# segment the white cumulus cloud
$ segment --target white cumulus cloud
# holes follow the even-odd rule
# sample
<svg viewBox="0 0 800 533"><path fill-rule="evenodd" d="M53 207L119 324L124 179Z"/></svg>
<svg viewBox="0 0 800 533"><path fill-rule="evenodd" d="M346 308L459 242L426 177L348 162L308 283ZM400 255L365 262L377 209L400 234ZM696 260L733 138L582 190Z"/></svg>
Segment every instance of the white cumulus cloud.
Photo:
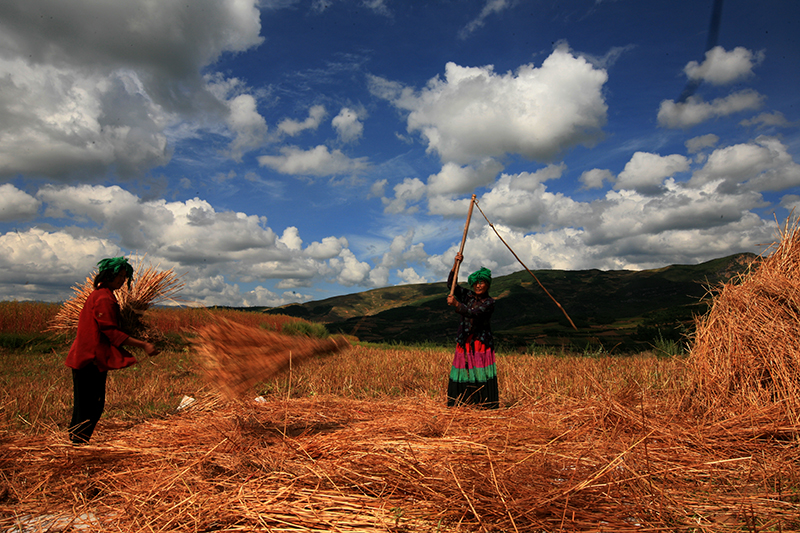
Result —
<svg viewBox="0 0 800 533"><path fill-rule="evenodd" d="M304 121L298 121L291 119L285 119L278 124L278 130L283 133L290 136L295 136L304 131L309 129L314 130L318 128L321 122L328 112L323 105L314 105L309 110L309 115Z"/></svg>
<svg viewBox="0 0 800 533"><path fill-rule="evenodd" d="M490 158L473 165L461 166L451 162L445 163L439 173L430 176L427 183L429 195L445 195L472 192L475 188L492 183L498 174L503 168L502 164Z"/></svg>
<svg viewBox="0 0 800 533"><path fill-rule="evenodd" d="M753 118L744 120L739 123L743 126L756 126L760 128L767 127L790 127L794 125L791 122L787 120L784 114L778 111L771 113L763 113Z"/></svg>
<svg viewBox="0 0 800 533"><path fill-rule="evenodd" d="M607 109L602 90L607 78L605 70L595 68L583 58L574 56L565 45L559 45L539 68L531 64L522 65L514 72L499 74L491 67L464 67L451 62L446 65L443 79L438 77L430 80L426 87L417 92L380 78L372 78L370 88L376 96L389 99L395 106L408 112L407 126L409 132L418 132L427 143L429 151L437 153L443 161L463 165L508 154L518 154L532 160L549 161L561 153L580 144L591 145L601 137Z"/></svg>
<svg viewBox="0 0 800 533"><path fill-rule="evenodd" d="M729 52L719 45L706 52L704 61L700 63L693 61L687 64L684 71L689 79L706 81L715 85L727 85L745 79L753 75L752 69L764 60L764 52L755 53L743 47L737 47Z"/></svg>
<svg viewBox="0 0 800 533"><path fill-rule="evenodd" d="M263 143L268 129L265 119L258 113L256 100L252 95L242 94L229 101L230 113L228 119L228 123L231 129L235 133L235 137L230 146L231 157L235 160L240 161L243 153L249 150L260 147Z"/></svg>
<svg viewBox="0 0 800 533"><path fill-rule="evenodd" d="M689 160L684 156L676 154L665 156L644 152L635 152L618 176L613 189L632 189L644 194L654 194L660 190L665 179L678 173L689 171Z"/></svg>
<svg viewBox="0 0 800 533"><path fill-rule="evenodd" d="M579 179L585 189L593 189L602 188L605 183L613 183L614 179L613 173L607 169L601 169L595 168L582 173Z"/></svg>
<svg viewBox="0 0 800 533"><path fill-rule="evenodd" d="M491 214L490 221L518 229L539 230L573 224L580 224L582 207L580 203L563 194L550 192L538 173L521 173L519 174L503 174L489 191L481 196L479 202L487 216ZM547 175L547 170L560 169L559 166L545 168L539 172Z"/></svg>
<svg viewBox="0 0 800 533"><path fill-rule="evenodd" d="M337 132L340 140L346 143L350 143L359 139L363 133L363 125L362 120L363 111L359 112L350 108L345 107L340 110L338 115L332 121L332 125Z"/></svg>
<svg viewBox="0 0 800 533"><path fill-rule="evenodd" d="M413 204L421 200L424 196L426 190L426 186L422 181L417 178L405 178L402 182L396 185L393 190L395 195L393 199L383 197L381 201L385 204L384 213L395 214L406 212L409 203ZM413 212L417 210L416 206L409 211Z"/></svg>
<svg viewBox="0 0 800 533"><path fill-rule="evenodd" d="M763 104L764 97L754 90L743 90L722 98L718 98L710 102L706 102L697 96L691 96L684 102L676 102L672 100L666 100L662 101L658 112L657 119L660 126L668 128L689 128L714 118L723 117L744 111L758 110Z"/></svg>
<svg viewBox="0 0 800 533"><path fill-rule="evenodd" d="M689 184L700 187L710 183L717 183L721 191L731 192L741 187L753 191L779 191L800 186L800 167L788 152L786 146L778 138L762 136L750 142L719 148L710 154L704 166L693 174Z"/></svg>
<svg viewBox="0 0 800 533"><path fill-rule="evenodd" d="M9 298L34 299L59 285L63 296L69 286L88 275L99 259L113 255L146 256L149 262L173 269L191 281L181 295L189 300L206 304L241 305L242 301L279 304L308 298L294 293L273 293L262 284L275 279L276 288L308 287L315 282L325 281L367 286L379 276L368 263L358 260L344 237L328 236L303 248L303 240L296 226L285 227L280 237L266 224L266 217L231 211L218 211L207 201L197 198L185 201L145 200L117 186L84 186L44 186L31 200L43 208L47 216L60 221L63 227L50 231L33 228L25 231L0 234L0 269L7 267L0 276L0 293ZM411 262L424 260L425 252L402 239L401 250L395 244L384 258L381 272L389 265L400 268ZM238 283L260 284L246 292L240 290Z"/></svg>
<svg viewBox="0 0 800 533"><path fill-rule="evenodd" d="M693 154L701 151L701 150L715 146L719 141L719 137L714 134L707 134L705 135L688 139L685 143L688 153Z"/></svg>
<svg viewBox="0 0 800 533"><path fill-rule="evenodd" d="M428 283L427 278L418 274L413 267L410 267L397 271L397 275L401 281L401 284L417 284Z"/></svg>
<svg viewBox="0 0 800 533"><path fill-rule="evenodd" d="M231 125L243 126L241 108L218 99L200 71L226 52L244 51L261 43L259 11L254 0L201 0L185 3L132 0L124 2L61 2L54 0L29 0L23 8L10 4L0 19L3 55L0 59L0 79L4 80L0 103L0 177L23 173L65 180L96 179L112 168L124 179L168 162L172 154L169 139L182 124L189 129L201 127L200 123L188 126L199 114L207 119L205 125L224 123L230 110L240 115L231 118ZM252 120L249 128L235 130L233 155L252 144Z"/></svg>
<svg viewBox="0 0 800 533"><path fill-rule="evenodd" d="M0 234L0 300L50 300L54 297L64 300L72 296L68 288L87 277L95 269L97 261L105 257L119 256L121 252L118 246L106 239L79 231L72 233L64 231L47 231L37 228L31 228L24 231L17 231Z"/></svg>
<svg viewBox="0 0 800 533"><path fill-rule="evenodd" d="M266 155L258 157L259 164L273 169L284 174L311 176L332 176L346 174L355 174L365 170L368 166L366 158L356 158L352 159L346 156L341 150L335 149L331 151L325 145L319 145L309 150L304 150L295 146L285 146L280 149L281 155L274 156Z"/></svg>
<svg viewBox="0 0 800 533"><path fill-rule="evenodd" d="M20 219L26 220L35 217L38 213L42 203L39 200L23 191L19 190L13 184L2 184L0 187L0 222L7 221L14 221Z"/></svg>
<svg viewBox="0 0 800 533"><path fill-rule="evenodd" d="M359 261L350 250L346 249L340 253L338 257L330 260L331 265L338 273L336 277L336 281L347 287L351 287L355 285L363 285L368 283L371 269L368 263Z"/></svg>

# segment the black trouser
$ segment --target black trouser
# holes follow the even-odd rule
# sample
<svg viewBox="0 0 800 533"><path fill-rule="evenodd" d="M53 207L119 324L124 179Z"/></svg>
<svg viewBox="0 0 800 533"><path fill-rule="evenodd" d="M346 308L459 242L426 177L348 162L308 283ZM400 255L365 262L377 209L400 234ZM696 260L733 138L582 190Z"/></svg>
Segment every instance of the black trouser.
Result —
<svg viewBox="0 0 800 533"><path fill-rule="evenodd" d="M100 371L95 364L91 363L80 369L72 369L74 402L72 418L69 429L70 440L74 443L88 443L99 420L104 410L106 385L107 371Z"/></svg>

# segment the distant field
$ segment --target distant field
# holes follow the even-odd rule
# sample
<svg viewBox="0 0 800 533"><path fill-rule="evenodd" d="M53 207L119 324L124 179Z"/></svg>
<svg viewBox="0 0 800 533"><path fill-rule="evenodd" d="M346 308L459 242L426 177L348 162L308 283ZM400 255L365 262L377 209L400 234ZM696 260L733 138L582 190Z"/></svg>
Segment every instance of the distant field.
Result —
<svg viewBox="0 0 800 533"><path fill-rule="evenodd" d="M5 427L35 431L64 423L71 407L71 383L67 368L63 364L72 339L68 336L48 334L44 331L59 308L56 304L20 302L0 302L0 380L3 384L2 421ZM255 394L301 397L333 395L356 399L397 398L411 394L440 398L446 388L452 348L433 345L410 345L356 344L350 351L328 358L319 358L262 384ZM164 351L155 358L144 358L141 364L110 375L108 410L110 415L136 419L152 415L163 415L175 407L183 395L201 394L207 389L186 341L196 329L215 320L224 319L274 331L299 329L294 324L308 324L297 318L236 310L180 309L154 309L147 312L146 321L166 335ZM508 406L545 396L582 397L592 388L586 377L608 384L612 392L636 385L665 394L680 388L683 379L681 362L652 352L617 358L606 357L602 351L568 355L558 350L552 354L537 348L536 353L500 353L498 368L506 378L501 381L503 403Z"/></svg>

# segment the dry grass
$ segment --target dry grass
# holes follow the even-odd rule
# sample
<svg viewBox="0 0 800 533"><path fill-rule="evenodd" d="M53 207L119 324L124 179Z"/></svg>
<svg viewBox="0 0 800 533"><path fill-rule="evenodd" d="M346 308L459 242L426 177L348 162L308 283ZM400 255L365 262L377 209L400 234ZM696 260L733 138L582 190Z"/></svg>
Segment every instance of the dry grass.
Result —
<svg viewBox="0 0 800 533"><path fill-rule="evenodd" d="M164 386L165 362L155 358L133 368L150 375L134 378L132 368L111 374L108 414L101 421L92 446L72 447L63 428L47 427L35 433L10 429L0 432L0 532L38 517L42 531L59 519L90 521L94 531L340 531L344 532L479 531L800 531L800 471L796 463L799 429L775 406L727 419L695 417L681 408L687 377L683 361L644 354L632 357L503 356L498 360L503 408L496 411L444 407L444 393L451 350L385 348L355 345L331 356L315 357L252 388L244 400L228 401L196 380L192 389L173 389L174 406L184 391L198 400L188 409L145 418L119 415ZM192 383L185 377L175 376L178 383Z"/></svg>
<svg viewBox="0 0 800 533"><path fill-rule="evenodd" d="M200 329L219 320L227 320L254 327L276 331L280 331L288 324L302 321L302 319L285 315L265 314L260 312L221 308L191 307L193 308L162 307L149 309L145 316L145 320L148 326L162 332L182 336L190 336Z"/></svg>
<svg viewBox="0 0 800 533"><path fill-rule="evenodd" d="M198 359L210 381L216 387L228 398L235 398L258 383L267 379L296 364L301 363L315 356L329 355L351 346L344 337L332 337L317 339L304 336L293 336L264 330L225 320L202 327L191 341Z"/></svg>
<svg viewBox="0 0 800 533"><path fill-rule="evenodd" d="M184 285L172 269L161 270L151 265L145 266L141 260L136 267L130 287L126 284L114 292L120 307L120 324L123 330L135 337L153 341L158 340L159 332L146 326L143 317L146 310L155 305L173 299ZM93 281L96 273L92 273L84 282L73 287L74 296L63 303L59 311L50 323L48 330L55 332L72 332L77 329L79 317L87 298L94 290Z"/></svg>
<svg viewBox="0 0 800 533"><path fill-rule="evenodd" d="M653 398L679 399L686 389L687 377L685 359L658 357L651 353L642 353L634 356L618 357L594 357L518 354L499 356L497 360L501 405L508 408L526 402L537 402L546 399L554 403L595 400L600 392L617 395L634 388ZM436 347L382 347L357 344L333 357L315 359L260 383L256 391L298 398L330 395L358 400L381 399L389 397L422 396L437 398L446 390L449 370L453 356L452 349Z"/></svg>
<svg viewBox="0 0 800 533"><path fill-rule="evenodd" d="M49 326L50 322L59 309L58 304L42 302L34 302L0 301L0 333L23 334L39 333L45 330Z"/></svg>
<svg viewBox="0 0 800 533"><path fill-rule="evenodd" d="M771 253L753 266L749 272L719 287L714 296L710 311L698 320L690 361L695 392L694 403L702 409L726 416L754 409L759 411L777 404L795 424L800 420L800 229L796 221L780 228L780 239L770 247Z"/></svg>
<svg viewBox="0 0 800 533"><path fill-rule="evenodd" d="M103 427L101 440L94 445L74 448L61 434L5 440L0 459L4 497L0 498L0 526L3 530L36 516L93 517L96 531L344 531L718 531L765 530L797 531L800 527L799 473L795 462L797 426L782 425L775 411L752 412L751 416L702 425L632 391L612 397L599 390L596 401L530 401L497 411L444 407L443 398L431 399L423 396L365 401L330 396L261 402L223 402L213 395L166 419L145 421L133 427Z"/></svg>

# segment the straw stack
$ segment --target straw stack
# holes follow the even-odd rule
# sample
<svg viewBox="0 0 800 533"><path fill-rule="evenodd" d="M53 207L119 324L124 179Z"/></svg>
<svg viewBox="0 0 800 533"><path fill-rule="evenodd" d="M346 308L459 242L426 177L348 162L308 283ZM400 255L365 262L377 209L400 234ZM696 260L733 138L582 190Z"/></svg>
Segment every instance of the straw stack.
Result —
<svg viewBox="0 0 800 533"><path fill-rule="evenodd" d="M800 414L800 228L796 220L779 229L781 238L768 249L772 254L751 266L751 270L738 278L722 285L713 298L713 304L707 314L697 319L697 327L690 360L696 397L702 407L712 410L759 408L780 403L791 421L797 422Z"/></svg>
<svg viewBox="0 0 800 533"><path fill-rule="evenodd" d="M350 346L349 342L343 337L330 337L323 339L316 339L304 336L293 336L269 331L221 319L219 322L200 328L197 336L191 341L207 376L213 385L229 398L237 397L259 382L312 357L336 353Z"/></svg>
<svg viewBox="0 0 800 533"><path fill-rule="evenodd" d="M174 298L184 285L172 269L162 270L152 266L145 267L141 261L135 270L130 288L126 284L114 292L120 307L120 325L122 330L135 337L151 341L157 340L159 334L142 322L143 313L154 305ZM48 331L69 333L77 329L80 314L87 299L94 289L93 282L96 272L94 272L81 284L76 284L73 288L74 294L72 298L64 302L48 327Z"/></svg>

